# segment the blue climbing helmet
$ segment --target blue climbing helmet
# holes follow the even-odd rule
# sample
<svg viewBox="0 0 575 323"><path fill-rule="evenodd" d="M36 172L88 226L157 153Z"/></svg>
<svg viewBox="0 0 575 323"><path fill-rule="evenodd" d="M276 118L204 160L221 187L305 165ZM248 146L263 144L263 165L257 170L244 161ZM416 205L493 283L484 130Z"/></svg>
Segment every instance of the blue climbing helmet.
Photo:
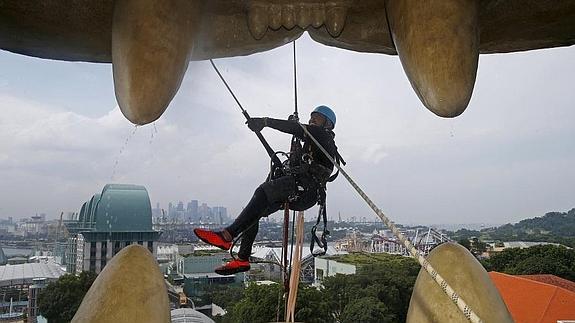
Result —
<svg viewBox="0 0 575 323"><path fill-rule="evenodd" d="M318 113L322 115L333 124L333 128L335 128L336 120L336 116L333 110L326 106L322 105L317 107L313 110L311 114L316 113Z"/></svg>

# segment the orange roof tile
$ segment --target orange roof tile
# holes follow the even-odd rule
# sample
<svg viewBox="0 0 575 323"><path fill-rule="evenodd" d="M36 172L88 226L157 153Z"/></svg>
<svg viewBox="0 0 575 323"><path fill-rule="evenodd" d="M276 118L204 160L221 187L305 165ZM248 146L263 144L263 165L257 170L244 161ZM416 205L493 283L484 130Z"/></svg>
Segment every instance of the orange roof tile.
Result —
<svg viewBox="0 0 575 323"><path fill-rule="evenodd" d="M575 292L559 287L545 283L517 276L510 275L497 272L489 272L490 277L498 289L510 312L514 320L518 323L546 323L551 322L555 323L559 320L575 320Z"/></svg>
<svg viewBox="0 0 575 323"><path fill-rule="evenodd" d="M570 291L575 292L575 282L550 274L539 274L535 275L517 275L520 277L541 282L545 283L566 289Z"/></svg>

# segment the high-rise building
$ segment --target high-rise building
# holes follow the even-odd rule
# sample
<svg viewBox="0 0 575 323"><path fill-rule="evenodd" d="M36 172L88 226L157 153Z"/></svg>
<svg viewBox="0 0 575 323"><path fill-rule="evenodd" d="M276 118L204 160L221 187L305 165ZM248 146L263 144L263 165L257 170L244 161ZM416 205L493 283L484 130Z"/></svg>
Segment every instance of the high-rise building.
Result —
<svg viewBox="0 0 575 323"><path fill-rule="evenodd" d="M215 222L219 224L224 224L230 221L229 220L227 213L227 208L226 208L222 206L216 206L212 208L212 212L214 217Z"/></svg>
<svg viewBox="0 0 575 323"><path fill-rule="evenodd" d="M199 218L198 211L198 200L192 200L188 203L187 207L188 215L191 219L192 222L198 222Z"/></svg>
<svg viewBox="0 0 575 323"><path fill-rule="evenodd" d="M170 202L168 205L168 217L170 220L174 219L175 215L175 211L176 211L172 203Z"/></svg>
<svg viewBox="0 0 575 323"><path fill-rule="evenodd" d="M156 206L156 207L152 209L152 217L155 218L161 218L162 214L159 201L158 203L157 201Z"/></svg>
<svg viewBox="0 0 575 323"><path fill-rule="evenodd" d="M152 230L152 214L150 201L146 189L142 186L123 184L107 184L101 193L95 194L90 201L84 203L81 209L78 221L68 221L64 223L72 235L69 239L66 259L70 260L66 270L71 273L85 271L92 271L98 274L111 259L115 255L123 248L131 244L139 244L145 246L155 257L159 232Z"/></svg>
<svg viewBox="0 0 575 323"><path fill-rule="evenodd" d="M202 203L199 207L198 214L199 212L199 220L205 223L207 222L211 222L211 210L207 205L206 203Z"/></svg>

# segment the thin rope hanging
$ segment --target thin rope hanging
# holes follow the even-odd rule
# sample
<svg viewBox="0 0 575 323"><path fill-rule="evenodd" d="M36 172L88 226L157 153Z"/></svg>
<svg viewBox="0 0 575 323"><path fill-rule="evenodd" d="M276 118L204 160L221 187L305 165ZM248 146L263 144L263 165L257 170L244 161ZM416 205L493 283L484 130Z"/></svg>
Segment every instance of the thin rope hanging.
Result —
<svg viewBox="0 0 575 323"><path fill-rule="evenodd" d="M298 115L298 102L297 81L297 74L296 53L296 42L294 39L293 44L293 66L294 86L294 113L296 117L300 117Z"/></svg>
<svg viewBox="0 0 575 323"><path fill-rule="evenodd" d="M288 317L291 313L293 323L293 308L290 312L290 302L293 302L293 307L295 310L295 300L297 297L297 284L296 287L296 291L292 290L293 284L294 274L296 274L292 269L299 271L299 267L294 268L294 252L296 211L292 211L293 215L292 217L291 238L289 257L289 268L287 263L283 265L285 265L287 269L284 273L285 274L284 285L284 293L286 294L285 305L285 320L288 321ZM293 47L293 55L294 99L294 112L293 116L295 121L299 122L298 107L297 78L296 51L296 41L292 41ZM294 147L299 146L299 140L296 136L292 137L290 153L295 153ZM289 211L286 210L284 217L284 230L289 230ZM287 236L284 237L282 252L285 252L287 257L288 250L287 245ZM303 210L298 213L303 219ZM301 257L301 253L297 253L296 257ZM295 279L299 279L299 272L298 272ZM301 259L296 259L296 265L300 260ZM287 202L285 208L289 209Z"/></svg>
<svg viewBox="0 0 575 323"><path fill-rule="evenodd" d="M347 173L319 143L309 132L305 126L298 122L299 126L303 129L304 133L311 139L336 168L340 171L350 184L370 207L381 219L385 225L389 227L394 234L406 248L409 252L430 275L448 297L455 303L458 308L467 319L474 323L483 323L481 319L453 289L445 280L419 252L413 245L399 230L391 220L380 210ZM228 90L232 95L246 118L250 117L241 105L223 77L219 72L213 61L209 60L217 73L226 86ZM265 140L258 131L260 140ZM294 59L294 72L295 70L295 57Z"/></svg>
<svg viewBox="0 0 575 323"><path fill-rule="evenodd" d="M296 56L296 42L295 40L292 42L293 46L293 71L294 83L293 81L294 87L294 115L297 121L299 120L298 111L298 102L297 83L297 79ZM287 271L288 282L290 280L292 268L293 258L294 239L295 229L296 211L292 211L292 217L291 238L290 257L289 264L289 268ZM292 137L292 141L294 140Z"/></svg>

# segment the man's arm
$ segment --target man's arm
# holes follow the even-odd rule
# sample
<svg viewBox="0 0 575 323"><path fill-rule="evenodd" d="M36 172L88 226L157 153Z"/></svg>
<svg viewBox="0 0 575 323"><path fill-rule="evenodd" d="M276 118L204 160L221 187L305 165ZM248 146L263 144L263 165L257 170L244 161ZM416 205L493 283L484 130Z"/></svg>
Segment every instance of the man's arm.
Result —
<svg viewBox="0 0 575 323"><path fill-rule="evenodd" d="M264 118L264 125L282 132L294 135L297 137L302 138L304 137L304 133L302 129L297 122L285 120L269 118Z"/></svg>
<svg viewBox="0 0 575 323"><path fill-rule="evenodd" d="M305 135L304 131L299 124L295 121L278 119L270 118L264 117L266 118L251 118L247 123L251 130L256 131L261 131L265 127L269 127L285 133L291 134L301 139L304 139ZM305 126L311 134L313 136L321 142L326 133L321 127L310 125L303 124L304 128Z"/></svg>

